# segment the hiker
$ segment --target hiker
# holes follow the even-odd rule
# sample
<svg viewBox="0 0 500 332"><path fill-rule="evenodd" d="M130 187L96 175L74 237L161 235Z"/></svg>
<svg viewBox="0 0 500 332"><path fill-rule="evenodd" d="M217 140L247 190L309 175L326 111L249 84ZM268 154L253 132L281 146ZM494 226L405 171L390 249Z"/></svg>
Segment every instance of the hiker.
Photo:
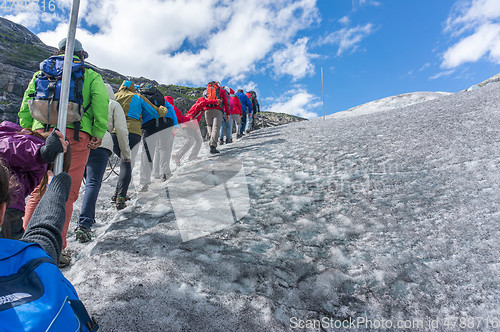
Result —
<svg viewBox="0 0 500 332"><path fill-rule="evenodd" d="M220 152L217 148L219 133L223 118L228 119L229 107L229 102L225 90L221 87L219 82L215 81L207 83L207 88L204 93L206 100L216 100L217 102L206 106L205 114L205 118L207 125L207 130L210 136L210 140L209 145L211 154L216 154Z"/></svg>
<svg viewBox="0 0 500 332"><path fill-rule="evenodd" d="M225 135L226 139L225 143L232 143L232 127L231 114L232 116L234 110L233 109L234 107L230 97L231 94L234 94L234 90L228 87L224 86L224 89L228 98L229 104L229 110L227 114L227 118L223 117L219 135L220 137L219 144L222 145L224 144L224 137Z"/></svg>
<svg viewBox="0 0 500 332"><path fill-rule="evenodd" d="M236 94L235 94L240 100L242 108L241 125L240 131L238 132L237 133L237 138L241 138L243 135L245 130L246 124L248 121L248 116L251 112L253 108L252 103L245 93L244 93L242 89L238 89Z"/></svg>
<svg viewBox="0 0 500 332"><path fill-rule="evenodd" d="M68 144L64 139L63 135L57 130L53 131L47 138L38 133L23 128L17 124L7 121L0 123L0 159L4 161L10 172L16 178L17 186L11 188L12 194L12 198L6 209L3 227L0 237L17 240L21 238L24 232L23 224L23 220L25 209L25 199L33 190L46 176L48 165L54 162L57 154L61 152L66 152Z"/></svg>
<svg viewBox="0 0 500 332"><path fill-rule="evenodd" d="M242 107L240 100L234 93L234 90L231 89L232 92L230 96L231 109L232 109L229 122L231 128L233 124L233 122L236 127L236 128L235 132L238 134L240 130L241 125ZM229 137L230 141L229 143L232 143L232 130L229 131L230 135Z"/></svg>
<svg viewBox="0 0 500 332"><path fill-rule="evenodd" d="M177 117L180 123L181 128L187 135L187 139L183 146L172 156L172 158L177 166L180 166L181 160L192 146L192 149L188 160L196 160L202 144L202 138L199 126L204 110L206 106L214 103L215 101L201 97L195 102L185 116L177 108L176 113Z"/></svg>
<svg viewBox="0 0 500 332"><path fill-rule="evenodd" d="M126 115L127 121L127 128L129 132L129 145L131 152L131 160L126 162L123 158L120 162L120 171L115 193L112 198L112 202L116 203L116 208L120 210L126 207L125 203L129 186L131 180L133 164L138 150L136 146L141 141L142 133L141 125L144 118L151 119L158 119L166 114L167 109L163 106L157 107L150 103L150 101L136 92L136 87L132 81L124 80L118 91L115 95L116 100L122 107ZM121 151L117 143L118 139L116 133L112 133L115 154L120 155Z"/></svg>
<svg viewBox="0 0 500 332"><path fill-rule="evenodd" d="M91 319L73 287L57 267L58 262L63 246L62 234L65 222L65 205L70 193L72 179L67 173L63 172L52 178L44 195L32 215L29 225L21 240L0 239L0 297L3 306L0 312L0 331L44 331L49 329L60 331L98 331L98 326L95 320ZM18 194L16 187L24 185L20 182L16 184L16 180L25 181L16 175L9 172L9 167L0 159L0 227L5 220L5 213L10 200L15 201L14 195ZM60 132L53 130L54 135L49 139L55 142L61 140L59 148L64 147L66 143ZM28 174L33 165L24 162L26 169L22 172ZM47 150L41 154L46 155L50 149L47 144L54 144L50 141L45 145ZM50 154L57 153L54 149Z"/></svg>
<svg viewBox="0 0 500 332"><path fill-rule="evenodd" d="M246 93L247 96L250 100L252 104L252 115L249 124L247 121L246 131L247 133L253 130L255 125L255 119L256 115L260 112L260 106L257 99L257 95L255 91L254 92L253 90Z"/></svg>
<svg viewBox="0 0 500 332"><path fill-rule="evenodd" d="M107 126L107 130L104 135L101 145L96 149L91 149L85 170L85 189L80 213L75 232L76 239L82 243L91 242L93 234L91 228L95 221L95 209L98 196L101 186L104 173L108 164L108 160L113 152L113 140L110 133L114 131L121 154L120 158L126 162L130 163L131 153L129 145L127 124L125 114L122 107L115 99L113 89L109 84L105 84L109 98L109 120Z"/></svg>
<svg viewBox="0 0 500 332"><path fill-rule="evenodd" d="M84 112L79 121L70 122L68 117L66 136L70 143L72 150L71 166L68 172L72 179L70 193L66 205L66 218L63 230L63 250L66 246L66 236L73 210L73 203L78 199L79 191L83 177L86 163L91 149L99 147L107 128L108 116L108 94L101 75L85 64L83 76L83 83L74 81L75 90L73 94L77 97L72 105L78 105L79 109L83 108ZM46 130L53 130L54 125L39 120L40 114L33 117L29 111L36 111L37 97L51 94L42 88L47 85L37 83L45 78L41 71L35 73L25 92L19 113L20 125L24 128L30 128L38 132ZM31 195L27 204L22 227L27 228L31 217L40 199L40 186L36 187ZM52 66L62 74L62 65L64 58L66 37L59 42L58 56L50 58L43 62L40 66ZM73 67L82 65L88 56L79 40L74 41ZM60 260L62 265L70 263L70 258L64 254ZM58 85L56 85L56 98L58 95ZM54 106L51 99L48 104ZM81 93L77 92L81 88ZM81 72L83 68L77 71ZM76 70L73 75L77 74Z"/></svg>
<svg viewBox="0 0 500 332"><path fill-rule="evenodd" d="M170 164L175 133L176 133L179 127L179 120L178 116L179 112L182 115L181 111L175 106L173 97L169 96L164 96L165 102L171 105L174 111L171 117L174 119L174 123L172 127L162 130L159 135L159 140L155 152L153 160L154 164L153 169L154 177L163 181L165 181L173 175L170 168Z"/></svg>
<svg viewBox="0 0 500 332"><path fill-rule="evenodd" d="M142 83L139 89L140 94L147 99L150 103L156 107L161 107L167 110L166 114L158 119L154 119L147 114L143 115L142 122L143 149L141 159L140 183L141 187L139 191L144 192L148 190L149 185L151 182L151 174L153 166L153 162L154 154L160 140L165 139L166 131L175 124L177 124L177 120L173 107L165 101L164 95L155 87L150 84L146 84Z"/></svg>

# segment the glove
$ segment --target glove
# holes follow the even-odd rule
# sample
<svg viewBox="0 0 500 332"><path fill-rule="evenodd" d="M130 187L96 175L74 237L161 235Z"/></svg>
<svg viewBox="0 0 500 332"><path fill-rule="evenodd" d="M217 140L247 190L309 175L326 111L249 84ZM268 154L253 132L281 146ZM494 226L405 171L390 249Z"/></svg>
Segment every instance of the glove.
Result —
<svg viewBox="0 0 500 332"><path fill-rule="evenodd" d="M54 130L49 136L46 140L46 141L45 145L41 147L40 152L41 155L45 162L49 163L53 163L58 153L63 153L64 149L59 138Z"/></svg>
<svg viewBox="0 0 500 332"><path fill-rule="evenodd" d="M162 106L161 105L158 109L158 111L159 117L163 117L168 113L168 109L166 107Z"/></svg>

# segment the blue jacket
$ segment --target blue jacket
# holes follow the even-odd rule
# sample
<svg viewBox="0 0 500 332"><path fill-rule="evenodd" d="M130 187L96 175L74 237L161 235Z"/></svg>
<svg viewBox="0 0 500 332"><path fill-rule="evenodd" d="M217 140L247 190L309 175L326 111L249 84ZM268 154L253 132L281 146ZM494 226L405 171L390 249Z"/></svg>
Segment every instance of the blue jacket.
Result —
<svg viewBox="0 0 500 332"><path fill-rule="evenodd" d="M251 113L253 108L252 102L250 100L243 92L237 92L235 95L239 98L242 106L242 111L243 113L247 112Z"/></svg>

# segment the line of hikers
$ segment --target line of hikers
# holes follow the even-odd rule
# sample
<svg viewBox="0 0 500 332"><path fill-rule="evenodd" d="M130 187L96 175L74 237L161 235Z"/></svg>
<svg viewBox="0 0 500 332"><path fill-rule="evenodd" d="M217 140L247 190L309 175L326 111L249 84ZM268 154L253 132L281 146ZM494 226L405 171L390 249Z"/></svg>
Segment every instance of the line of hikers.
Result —
<svg viewBox="0 0 500 332"><path fill-rule="evenodd" d="M64 254L67 243L66 239L74 204L78 197L81 184L85 177L85 191L75 234L77 241L87 242L92 239L96 203L108 162L113 152L120 158L120 169L115 193L111 199L118 210L124 209L134 164L141 141L143 147L141 160L140 191L147 191L151 176L165 181L171 176L170 159L179 167L184 156L191 150L188 160L196 160L203 142L199 124L204 114L208 133L210 154L218 154L217 144L232 143L233 123L236 128L236 137L240 138L252 130L253 115L260 110L255 91L245 93L240 88L237 92L214 81L208 83L203 97L199 98L185 115L175 106L172 96L165 96L155 87L149 84L136 85L131 81L124 80L116 94L94 67L84 62L88 55L79 41L75 39L65 137L57 127L66 39L59 41L57 54L43 61L26 89L19 113L19 124L5 121L0 124L0 297L0 326L10 330L46 330L63 326L72 330L95 331L99 327L89 316L74 289L55 266L63 267L70 264L70 257ZM32 273L36 273L43 286L53 297L42 297L38 294L31 294ZM47 305L47 312L33 313L29 304L53 300L64 303ZM64 153L63 172L54 177L52 170L56 155ZM172 154L173 144L175 136L184 136L186 141L176 153ZM12 279L21 282L17 286L13 284Z"/></svg>
<svg viewBox="0 0 500 332"><path fill-rule="evenodd" d="M197 160L203 142L199 124L204 114L209 140L210 154L218 154L217 144L232 143L233 124L237 139L251 131L254 115L261 110L254 91L245 93L240 88L237 92L215 81L209 82L203 96L196 101L185 115L175 106L172 96L165 96L155 87L150 84L137 85L125 79L116 93L93 67L83 61L89 56L79 41L75 40L71 83L69 95L68 119L65 141L59 131L54 129L57 124L62 72L66 42L64 38L59 42L58 53L40 64L40 71L35 73L26 90L19 113L19 125L5 121L0 126L0 157L17 180L14 197L7 207L1 233L3 238L21 239L47 187L47 173L58 153L66 150L64 171L71 176L72 182L68 199L65 205L65 220L62 232L62 250L66 247L66 236L73 211L73 205L78 197L81 184L85 179L85 190L75 236L79 242L88 242L93 238L92 226L95 221L95 207L109 158L114 152L120 159L120 169L115 192L111 199L118 210L125 208L135 159L141 142L142 150L139 191L147 191L151 180L151 175L164 181L171 177L170 159L179 167L185 154L191 149L188 160ZM177 152L172 153L175 136L185 138L185 142ZM70 258L63 253L58 257L60 267L70 264Z"/></svg>

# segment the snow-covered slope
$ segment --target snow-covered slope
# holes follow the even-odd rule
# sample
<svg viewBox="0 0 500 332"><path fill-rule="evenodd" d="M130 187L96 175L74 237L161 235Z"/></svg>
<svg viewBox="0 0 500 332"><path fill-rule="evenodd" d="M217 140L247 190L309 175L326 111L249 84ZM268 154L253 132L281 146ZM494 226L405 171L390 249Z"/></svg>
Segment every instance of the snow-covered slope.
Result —
<svg viewBox="0 0 500 332"><path fill-rule="evenodd" d="M330 118L341 118L368 114L400 108L412 105L442 97L451 94L447 92L413 92L384 98L363 104L342 112L338 112L328 116Z"/></svg>
<svg viewBox="0 0 500 332"><path fill-rule="evenodd" d="M500 313L500 83L492 83L482 89L454 94L404 108L358 117L321 119L256 131L233 144L221 146L222 154L182 166L167 183L156 182L148 193L135 193L129 207L115 215L108 202L116 178L110 177L103 185L97 213L96 240L89 244L77 244L70 233L69 249L73 251L74 264L64 271L104 331L287 331L300 326L316 326L311 331L327 330L340 324L361 329L379 326L405 326L407 330L458 330L459 323L466 321L469 330L491 330L498 325Z"/></svg>

